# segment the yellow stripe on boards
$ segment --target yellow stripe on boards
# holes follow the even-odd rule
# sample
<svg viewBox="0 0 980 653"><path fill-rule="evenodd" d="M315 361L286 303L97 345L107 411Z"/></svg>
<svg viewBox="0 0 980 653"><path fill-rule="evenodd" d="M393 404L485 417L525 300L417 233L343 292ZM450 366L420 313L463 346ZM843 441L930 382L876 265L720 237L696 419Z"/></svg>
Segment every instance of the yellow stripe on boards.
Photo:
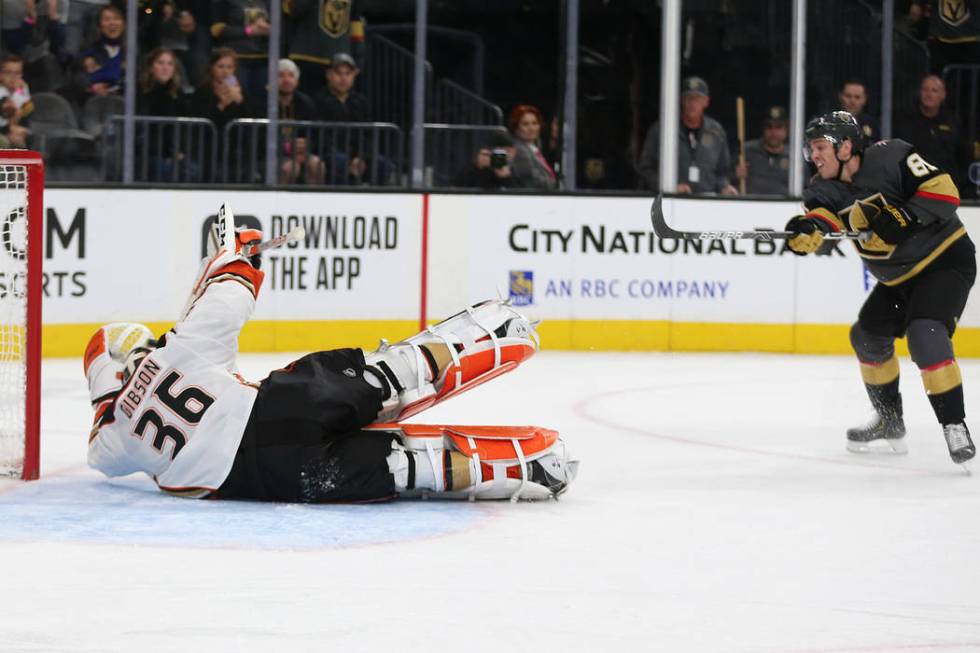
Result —
<svg viewBox="0 0 980 653"><path fill-rule="evenodd" d="M279 321L267 321L257 320L247 323L239 338L239 351L244 352L262 352L291 351L304 352L347 347L359 347L371 350L376 348L380 339L385 338L393 342L418 333L418 321L395 320ZM57 324L44 326L42 330L42 355L46 357L81 357L89 338L103 324ZM161 335L172 327L173 323L145 323L155 335Z"/></svg>
<svg viewBox="0 0 980 653"><path fill-rule="evenodd" d="M706 323L626 320L544 320L538 328L544 350L611 351L752 351L784 353L853 355L849 340L850 325ZM311 351L344 347L359 347L373 351L382 337L394 342L417 333L419 323L410 320L264 321L258 320L247 324L240 337L240 352ZM45 357L81 357L90 336L103 324L57 324L43 326L42 353ZM953 339L957 358L980 357L980 328L960 328ZM146 323L156 336L164 333L173 323ZM904 339L896 341L896 355L909 355Z"/></svg>

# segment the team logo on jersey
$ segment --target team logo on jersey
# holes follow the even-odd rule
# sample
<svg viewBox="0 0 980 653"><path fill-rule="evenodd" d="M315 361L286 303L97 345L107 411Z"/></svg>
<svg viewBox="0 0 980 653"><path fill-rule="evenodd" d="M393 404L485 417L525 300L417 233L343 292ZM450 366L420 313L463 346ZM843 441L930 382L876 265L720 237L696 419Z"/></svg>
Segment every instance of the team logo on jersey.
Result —
<svg viewBox="0 0 980 653"><path fill-rule="evenodd" d="M344 35L348 32L350 26L351 12L351 0L325 0L321 3L320 10L320 26L323 31L333 38L338 38Z"/></svg>
<svg viewBox="0 0 980 653"><path fill-rule="evenodd" d="M251 26L261 19L268 21L268 15L266 11L260 7L246 7L244 10L244 20L245 24Z"/></svg>
<svg viewBox="0 0 980 653"><path fill-rule="evenodd" d="M970 11L966 0L940 0L940 15L942 20L949 25L954 26L958 26L970 19Z"/></svg>
<svg viewBox="0 0 980 653"><path fill-rule="evenodd" d="M511 270L509 273L509 297L514 306L526 306L533 303L533 271L523 270Z"/></svg>
<svg viewBox="0 0 980 653"><path fill-rule="evenodd" d="M879 192L863 199L859 199L849 206L837 212L848 230L867 232L871 234L868 238L853 241L858 253L862 258L882 260L890 258L897 247L888 243L872 232L868 215L875 212L875 207L879 211L884 211L890 208L883 194Z"/></svg>

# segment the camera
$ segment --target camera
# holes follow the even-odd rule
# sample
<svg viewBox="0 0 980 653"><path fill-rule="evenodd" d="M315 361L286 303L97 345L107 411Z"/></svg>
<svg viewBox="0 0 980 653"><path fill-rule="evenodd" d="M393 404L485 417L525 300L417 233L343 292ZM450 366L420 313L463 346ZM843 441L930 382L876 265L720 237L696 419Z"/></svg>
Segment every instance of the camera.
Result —
<svg viewBox="0 0 980 653"><path fill-rule="evenodd" d="M507 149L503 148L496 148L491 151L490 161L492 169L499 169L505 167L508 163Z"/></svg>

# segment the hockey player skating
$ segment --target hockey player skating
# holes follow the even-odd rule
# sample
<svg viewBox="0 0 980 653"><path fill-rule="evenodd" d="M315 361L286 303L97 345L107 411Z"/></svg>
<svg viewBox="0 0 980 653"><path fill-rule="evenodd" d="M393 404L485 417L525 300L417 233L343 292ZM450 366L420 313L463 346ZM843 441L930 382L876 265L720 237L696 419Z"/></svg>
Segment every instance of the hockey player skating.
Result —
<svg viewBox="0 0 980 653"><path fill-rule="evenodd" d="M853 241L868 270L878 281L860 311L857 322L851 327L850 340L860 362L861 374L876 415L867 425L847 430L847 449L856 452L880 451L902 453L907 451L899 382L899 368L894 349L894 338L907 336L910 354L921 372L922 381L954 462L963 464L973 458L976 450L965 422L964 393L951 339L976 276L975 248L956 212L959 202L958 191L949 174L921 157L908 142L896 139L864 148L862 130L851 114L838 110L808 122L805 133L805 157L817 167L817 175L803 196L806 213L792 218L785 228L797 234L787 242L793 251L802 254L824 251L833 245L824 236L846 230L867 232L866 239Z"/></svg>
<svg viewBox="0 0 980 653"><path fill-rule="evenodd" d="M372 501L407 496L485 499L540 499L560 495L574 477L578 463L567 459L563 443L555 431L537 427L498 427L401 425L394 423L515 367L535 353L538 340L529 321L503 302L485 301L411 338L367 354L356 348L311 353L274 372L259 383L248 383L236 372L237 336L252 313L263 279L258 258L244 255L261 234L246 230L233 239L214 236L217 251L205 261L183 316L158 342L144 325L117 322L98 329L87 346L83 363L96 416L89 440L88 464L112 477L145 471L167 493L196 498L241 499L299 502Z"/></svg>

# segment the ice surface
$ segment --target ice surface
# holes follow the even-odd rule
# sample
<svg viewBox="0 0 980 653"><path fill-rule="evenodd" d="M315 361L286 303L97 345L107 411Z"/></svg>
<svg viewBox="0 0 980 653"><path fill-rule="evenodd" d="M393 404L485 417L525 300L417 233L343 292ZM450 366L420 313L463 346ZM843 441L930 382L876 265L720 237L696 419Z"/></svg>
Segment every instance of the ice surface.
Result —
<svg viewBox="0 0 980 653"><path fill-rule="evenodd" d="M162 495L143 477L108 480L84 466L85 446L91 418L80 360L45 361L41 482L0 481L0 651L619 651L800 653L980 651L980 476L969 477L951 463L911 362L902 365L910 452L906 457L861 457L844 451L843 430L869 416L854 360L841 357L564 353L543 352L517 371L416 417L427 422L539 424L559 429L582 462L579 479L561 501L537 504L406 502L367 506L298 506L190 501ZM242 369L254 379L288 359L287 355L243 356ZM962 361L969 410L979 406L980 362Z"/></svg>

